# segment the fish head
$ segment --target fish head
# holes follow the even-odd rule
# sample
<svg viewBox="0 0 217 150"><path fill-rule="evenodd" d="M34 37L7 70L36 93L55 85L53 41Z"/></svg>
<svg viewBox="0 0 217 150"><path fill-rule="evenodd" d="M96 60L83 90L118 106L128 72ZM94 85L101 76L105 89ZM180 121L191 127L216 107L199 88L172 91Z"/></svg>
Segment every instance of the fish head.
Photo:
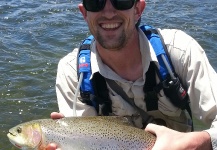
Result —
<svg viewBox="0 0 217 150"><path fill-rule="evenodd" d="M42 134L40 125L36 123L25 123L18 125L10 129L8 134L7 135L7 136L12 144L18 148L23 150L28 149L34 149L39 146L42 139Z"/></svg>

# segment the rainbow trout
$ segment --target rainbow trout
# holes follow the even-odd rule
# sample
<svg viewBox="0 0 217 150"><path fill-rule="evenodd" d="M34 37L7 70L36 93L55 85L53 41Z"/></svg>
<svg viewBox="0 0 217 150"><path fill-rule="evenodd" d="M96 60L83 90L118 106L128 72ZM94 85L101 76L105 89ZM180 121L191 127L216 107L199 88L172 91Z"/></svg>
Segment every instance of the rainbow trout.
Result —
<svg viewBox="0 0 217 150"><path fill-rule="evenodd" d="M155 136L141 129L134 127L133 126L129 118L126 117L98 116L96 117L72 117L59 119L55 120L49 119L43 119L35 120L18 125L10 129L7 135L11 143L20 149L27 150L43 150L48 143L54 142L63 150L114 150L120 149L123 150L151 150L156 140Z"/></svg>

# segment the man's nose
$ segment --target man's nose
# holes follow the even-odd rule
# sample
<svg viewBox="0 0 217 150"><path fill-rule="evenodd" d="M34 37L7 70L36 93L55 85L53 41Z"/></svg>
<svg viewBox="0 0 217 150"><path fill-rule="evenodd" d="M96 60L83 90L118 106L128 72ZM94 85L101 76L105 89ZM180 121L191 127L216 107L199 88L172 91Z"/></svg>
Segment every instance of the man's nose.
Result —
<svg viewBox="0 0 217 150"><path fill-rule="evenodd" d="M106 0L106 3L104 9L102 11L104 17L111 18L115 15L116 15L116 10L113 6L111 2L111 0Z"/></svg>

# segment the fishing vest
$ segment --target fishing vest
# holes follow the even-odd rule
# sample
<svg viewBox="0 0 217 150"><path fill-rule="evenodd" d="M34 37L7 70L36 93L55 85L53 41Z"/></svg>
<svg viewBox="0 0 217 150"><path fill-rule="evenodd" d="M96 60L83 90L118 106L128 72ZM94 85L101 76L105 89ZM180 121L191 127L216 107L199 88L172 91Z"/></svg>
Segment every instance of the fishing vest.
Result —
<svg viewBox="0 0 217 150"><path fill-rule="evenodd" d="M146 81L143 90L145 94L145 99L147 111L158 110L158 99L157 95L159 94L160 90L163 90L165 94L173 105L183 110L187 110L192 119L191 110L189 104L189 99L188 95L186 91L183 87L176 73L175 72L168 53L167 48L161 35L158 30L148 25L144 25L139 28L144 32L144 33L151 44L154 50L158 60L160 67L157 67L155 63L151 62L148 70L146 74ZM90 47L92 40L95 38L91 35L84 40L80 46L78 53L77 60L77 73L79 78L80 74L83 73L83 78L81 82L80 91L81 101L96 108L96 111L101 114L106 116L113 112L111 108L112 103L109 97L107 86L105 82L109 82L98 72L94 73L92 79L90 80L92 74L90 56L91 52ZM141 110L133 104L126 100L127 98L126 94L117 87L117 85L113 85L114 88L118 90L117 93L124 93L119 95L138 110L143 119L146 124L153 121L153 118L145 112ZM155 76L156 72L160 80L161 81L157 84ZM193 124L192 129L193 131Z"/></svg>

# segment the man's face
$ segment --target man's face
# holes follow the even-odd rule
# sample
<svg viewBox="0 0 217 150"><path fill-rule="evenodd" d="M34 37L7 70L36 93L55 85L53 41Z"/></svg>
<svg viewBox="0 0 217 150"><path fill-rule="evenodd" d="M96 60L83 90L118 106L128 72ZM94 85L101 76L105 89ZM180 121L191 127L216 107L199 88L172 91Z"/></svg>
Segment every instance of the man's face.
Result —
<svg viewBox="0 0 217 150"><path fill-rule="evenodd" d="M84 17L84 18L88 24L90 31L93 35L97 41L103 48L113 50L117 50L123 48L127 42L132 36L136 31L135 25L139 18L140 18L141 12L140 13L137 7L138 4L134 4L134 5L131 9L123 10L118 10L114 8L110 0L106 0L106 2L105 6L101 11L97 12L86 11L83 5L80 5L79 7Z"/></svg>

